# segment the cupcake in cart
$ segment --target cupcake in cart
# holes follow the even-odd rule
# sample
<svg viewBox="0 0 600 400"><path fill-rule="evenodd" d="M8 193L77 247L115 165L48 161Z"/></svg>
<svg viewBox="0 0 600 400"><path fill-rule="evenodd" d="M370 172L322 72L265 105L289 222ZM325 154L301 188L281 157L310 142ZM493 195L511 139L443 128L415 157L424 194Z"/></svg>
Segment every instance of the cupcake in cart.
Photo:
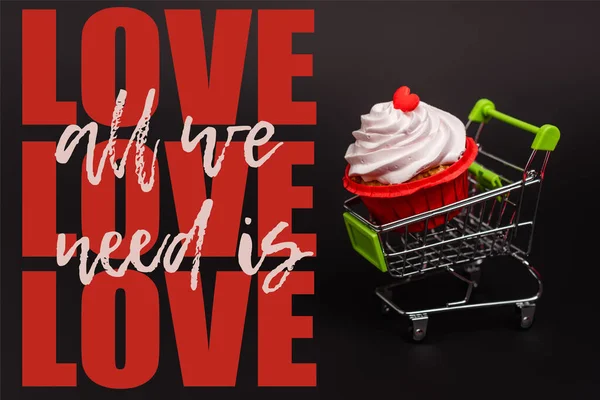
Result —
<svg viewBox="0 0 600 400"><path fill-rule="evenodd" d="M362 115L360 128L352 133L355 140L349 146L345 155L347 165L342 183L351 196L344 204L344 219L351 245L358 254L381 271L394 278L391 283L376 289L376 295L381 299L383 313L395 312L410 319L410 331L415 342L423 340L427 333L429 315L455 310L512 305L517 308L520 326L526 329L532 326L536 302L542 295L542 281L539 273L529 262L539 196L550 154L555 150L560 137L559 129L552 125L535 126L500 112L492 101L485 99L478 100L470 113L466 125L455 116L423 101L404 86L396 90L390 101L375 104L368 114ZM471 295L485 266L485 258L510 255L526 269L538 288L529 297L488 302L472 302ZM394 301L394 292L409 282L445 272L467 284L465 298L433 308L407 310ZM491 152L480 143L483 128L493 119L532 135L531 152L523 168ZM521 207L525 203L533 203L534 207Z"/></svg>

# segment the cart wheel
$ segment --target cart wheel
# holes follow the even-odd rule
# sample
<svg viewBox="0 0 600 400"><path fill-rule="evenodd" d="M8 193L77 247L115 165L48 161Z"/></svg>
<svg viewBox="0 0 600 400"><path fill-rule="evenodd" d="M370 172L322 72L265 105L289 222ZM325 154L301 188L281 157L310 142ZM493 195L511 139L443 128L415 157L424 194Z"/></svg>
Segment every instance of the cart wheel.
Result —
<svg viewBox="0 0 600 400"><path fill-rule="evenodd" d="M420 342L424 340L426 335L426 332L425 332L420 329L416 329L412 326L410 326L408 330L408 334L411 335L413 341L418 342Z"/></svg>
<svg viewBox="0 0 600 400"><path fill-rule="evenodd" d="M415 314L410 316L411 321L411 325L409 327L409 334L412 335L412 339L416 342L420 342L425 339L427 331L427 326L428 318L426 314Z"/></svg>
<svg viewBox="0 0 600 400"><path fill-rule="evenodd" d="M382 314L387 315L391 312L391 308L388 304L383 301L382 300L381 310Z"/></svg>
<svg viewBox="0 0 600 400"><path fill-rule="evenodd" d="M472 265L467 267L465 270L469 275L470 280L473 282L473 287L476 288L480 285L481 277L481 268L480 266L482 262L482 260L478 260Z"/></svg>
<svg viewBox="0 0 600 400"><path fill-rule="evenodd" d="M535 308L535 303L518 303L517 308L519 312L520 327L523 329L529 329L533 324L534 320Z"/></svg>
<svg viewBox="0 0 600 400"><path fill-rule="evenodd" d="M381 300L381 310L382 314L386 315L390 313L392 309L389 304L388 305L385 301ZM384 289L382 293L385 298L389 300L391 300L392 296L392 293L390 289Z"/></svg>

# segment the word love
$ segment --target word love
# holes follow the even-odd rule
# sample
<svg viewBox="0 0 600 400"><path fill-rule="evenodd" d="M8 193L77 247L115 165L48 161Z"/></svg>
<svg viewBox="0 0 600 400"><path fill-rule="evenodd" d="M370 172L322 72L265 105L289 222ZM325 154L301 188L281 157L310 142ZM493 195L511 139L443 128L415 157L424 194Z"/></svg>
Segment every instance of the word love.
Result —
<svg viewBox="0 0 600 400"><path fill-rule="evenodd" d="M292 304L298 296L312 295L314 291L314 272L298 271L292 274L282 289L268 295L258 290L252 295L253 280L260 285L267 275L261 271L254 278L239 271L217 271L214 285L202 283L195 292L190 289L186 272L165 273L166 290L160 292L149 276L134 270L128 270L124 277L116 279L103 272L97 275L92 284L84 287L81 302L81 323L69 324L57 316L57 299L61 289L54 271L23 271L23 342L22 377L24 386L75 387L83 380L109 389L129 389L142 386L166 369L180 373L183 387L236 387L240 362L248 353L248 343L257 342L254 365L258 386L316 386L317 364L293 362L293 340L312 338L312 317L292 315ZM245 325L246 319L253 317L248 307L255 303L258 314L254 339L248 342L244 338L249 329ZM60 343L80 342L80 353L60 351ZM124 327L119 329L116 312L124 309ZM117 331L125 342L119 350ZM162 335L161 324L167 324L168 334ZM165 351L170 352L174 357L162 357ZM160 304L169 304L166 312ZM124 302L119 301L119 291Z"/></svg>
<svg viewBox="0 0 600 400"><path fill-rule="evenodd" d="M138 179L138 183L144 192L151 191L155 181L155 170L158 145L161 140L156 141L153 154L150 177L148 182L145 181L146 175L144 168L144 150L148 135L151 112L155 94L155 89L151 88L148 93L142 114L132 134L121 158L120 164L116 163L115 146L120 122L128 92L121 89L117 97L110 128L110 136L99 161L96 173L94 173L94 156L98 131L98 125L94 120L82 128L78 125L72 124L67 127L59 139L55 156L58 163L65 164L69 161L76 147L85 134L89 134L86 161L86 170L88 181L93 185L98 185L101 181L102 173L108 156L116 177L121 179L124 175L126 162L132 143L136 141L135 171ZM253 168L257 168L264 164L283 143L279 143L259 160L255 160L253 154L253 148L266 144L274 133L273 125L265 121L261 121L252 128L248 126L235 126L227 128L228 136L224 146L214 165L211 164L216 144L216 129L212 127L207 127L190 142L190 130L193 120L189 115L185 121L182 137L182 148L189 153L194 151L202 139L206 136L206 144L204 156L204 170L207 175L212 178L216 176L220 170L225 155L225 151L230 144L235 133L241 131L249 131L244 146L244 153L247 164ZM257 140L256 136L263 128L267 131L264 137Z"/></svg>
<svg viewBox="0 0 600 400"><path fill-rule="evenodd" d="M243 79L248 74L254 74L257 79L256 109L259 120L267 120L276 125L315 125L317 117L316 101L294 101L292 94L292 79L306 79L313 75L313 54L296 54L292 52L292 37L304 36L314 31L314 10L253 10L247 9L217 10L216 15L192 9L167 9L153 17L138 9L126 7L113 7L100 10L83 23L78 49L62 44L63 54L81 54L81 59L75 61L81 75L81 105L86 114L101 125L110 126L117 79L116 32L120 29L123 33L122 44L125 50L124 70L127 88L131 93L129 108L121 117L121 126L134 127L144 106L145 96L149 88L155 88L157 98L151 113L156 111L159 101L161 85L165 76L177 83L178 102L168 101L180 107L182 122L188 114L200 125L235 125ZM78 121L78 101L58 99L57 76L61 72L57 54L57 10L23 10L22 25L22 121L24 125L67 125ZM257 32L257 52L252 56L248 51L249 34L255 28ZM204 30L210 29L202 21L214 17L212 43L207 43ZM169 58L175 73L169 76L168 69L160 68L161 60ZM257 59L255 72L246 69L246 60ZM158 28L166 25L166 31Z"/></svg>

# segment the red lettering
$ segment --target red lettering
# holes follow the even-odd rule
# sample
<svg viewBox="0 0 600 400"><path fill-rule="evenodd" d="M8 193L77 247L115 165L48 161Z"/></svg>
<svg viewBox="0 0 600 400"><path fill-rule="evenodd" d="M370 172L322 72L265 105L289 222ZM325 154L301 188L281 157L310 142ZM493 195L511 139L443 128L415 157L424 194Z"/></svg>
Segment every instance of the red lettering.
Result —
<svg viewBox="0 0 600 400"><path fill-rule="evenodd" d="M231 125L235 124L245 59L248 36L251 18L251 10L217 10L212 50L209 80L200 10L165 10L165 14L183 117L192 116L194 124L207 125Z"/></svg>
<svg viewBox="0 0 600 400"><path fill-rule="evenodd" d="M131 147L128 156L124 176L126 189L125 228L122 244L110 255L110 259L125 259L129 253L129 244L134 233L141 228L148 231L151 237L149 242L140 253L143 254L150 250L158 238L159 226L160 188L158 162L156 166L154 187L148 192L143 192L138 182L138 178L135 172L135 146ZM99 253L101 241L106 232L115 231L115 183L116 179L108 157L102 175L102 181L94 187L88 180L85 168L87 155L83 160L82 175L82 234L90 239L90 250L97 254ZM153 152L149 147L145 146L143 158L148 177L152 163ZM115 154L122 155L129 140L119 139L115 143ZM97 164L108 142L102 142L95 147L94 160Z"/></svg>
<svg viewBox="0 0 600 400"><path fill-rule="evenodd" d="M292 33L297 32L312 33L314 29L314 10L259 10L258 15L259 22L258 37L258 119L268 121L275 125L316 125L316 102L292 102L292 76L313 76L312 54L292 54Z"/></svg>
<svg viewBox="0 0 600 400"><path fill-rule="evenodd" d="M56 363L56 355L57 337L56 330L56 273L43 271L28 271L22 273L22 386L66 386L73 387L77 385L77 366L73 363Z"/></svg>
<svg viewBox="0 0 600 400"><path fill-rule="evenodd" d="M285 142L258 170L258 238L263 238L281 221L288 223L289 227L278 236L278 242L289 241L296 243L302 251L312 251L316 257L316 234L298 233L291 233L292 227L292 208L312 208L312 187L302 187L292 186L292 165L297 164L310 165L314 164L314 147L313 142ZM276 144L268 143L258 149L260 158L271 150ZM285 255L284 251L270 255L272 257ZM259 248L259 255L263 254Z"/></svg>
<svg viewBox="0 0 600 400"><path fill-rule="evenodd" d="M210 345L209 343L203 294L200 277L196 291L190 289L190 272L178 272L165 275L170 303L184 386L235 386L245 320L251 277L241 272L217 271L210 331Z"/></svg>
<svg viewBox="0 0 600 400"><path fill-rule="evenodd" d="M56 161L54 155L57 143L51 142L23 142L22 149L22 257L55 257L57 243L56 220ZM76 240L76 235L69 233L66 237L66 247L70 248Z"/></svg>
<svg viewBox="0 0 600 400"><path fill-rule="evenodd" d="M148 92L153 87L156 91L152 111L154 112L158 103L159 89L159 41L158 30L152 18L140 10L124 7L105 8L91 16L84 26L82 34L81 61L81 77L82 103L89 117L100 124L110 126L116 97L115 86L115 33L118 28L125 29L126 68L126 82L127 98L120 125L121 127L136 126L143 111Z"/></svg>
<svg viewBox="0 0 600 400"><path fill-rule="evenodd" d="M316 386L316 363L292 363L292 338L312 338L312 317L306 316L292 316L292 294L314 294L314 272L294 271L288 277L284 284L277 291L266 294L259 288L258 305L258 386ZM261 287L268 273L259 271L259 287Z"/></svg>
<svg viewBox="0 0 600 400"><path fill-rule="evenodd" d="M115 278L103 272L95 276L91 284L84 288L82 299L82 365L88 377L97 384L108 388L123 389L138 387L150 380L157 370L159 359L159 298L155 285L147 275L129 269L123 277ZM116 369L115 361L115 293L122 288L125 292L126 337L125 342L126 355L124 368Z"/></svg>
<svg viewBox="0 0 600 400"><path fill-rule="evenodd" d="M56 10L23 10L22 20L22 125L65 125L75 123L77 111L75 102L62 102L56 101L57 94L56 81Z"/></svg>
<svg viewBox="0 0 600 400"><path fill-rule="evenodd" d="M202 251L202 255L206 257L231 257L236 255L238 236L246 185L248 166L245 161L243 150L244 142L231 142L226 151L220 172L212 181L211 197L214 201L213 207L207 228ZM182 148L180 142L165 142L166 151L179 228L179 232L188 232L192 225L204 201L207 197L203 166L202 154L200 149L191 153L186 153ZM224 146L224 142L217 142L215 154L220 155ZM185 255L193 257L195 253L195 246L189 246Z"/></svg>

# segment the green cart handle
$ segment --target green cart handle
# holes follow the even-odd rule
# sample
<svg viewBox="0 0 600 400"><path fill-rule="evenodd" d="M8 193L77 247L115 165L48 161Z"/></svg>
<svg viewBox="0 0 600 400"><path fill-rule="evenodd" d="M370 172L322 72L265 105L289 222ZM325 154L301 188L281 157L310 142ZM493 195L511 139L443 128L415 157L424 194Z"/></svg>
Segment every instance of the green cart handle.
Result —
<svg viewBox="0 0 600 400"><path fill-rule="evenodd" d="M538 127L500 112L496 110L494 103L487 99L480 99L475 105L468 117L470 121L478 123L487 123L493 118L523 130L533 133L535 137L531 146L532 150L549 151L554 151L560 138L560 131L556 126L547 124Z"/></svg>

